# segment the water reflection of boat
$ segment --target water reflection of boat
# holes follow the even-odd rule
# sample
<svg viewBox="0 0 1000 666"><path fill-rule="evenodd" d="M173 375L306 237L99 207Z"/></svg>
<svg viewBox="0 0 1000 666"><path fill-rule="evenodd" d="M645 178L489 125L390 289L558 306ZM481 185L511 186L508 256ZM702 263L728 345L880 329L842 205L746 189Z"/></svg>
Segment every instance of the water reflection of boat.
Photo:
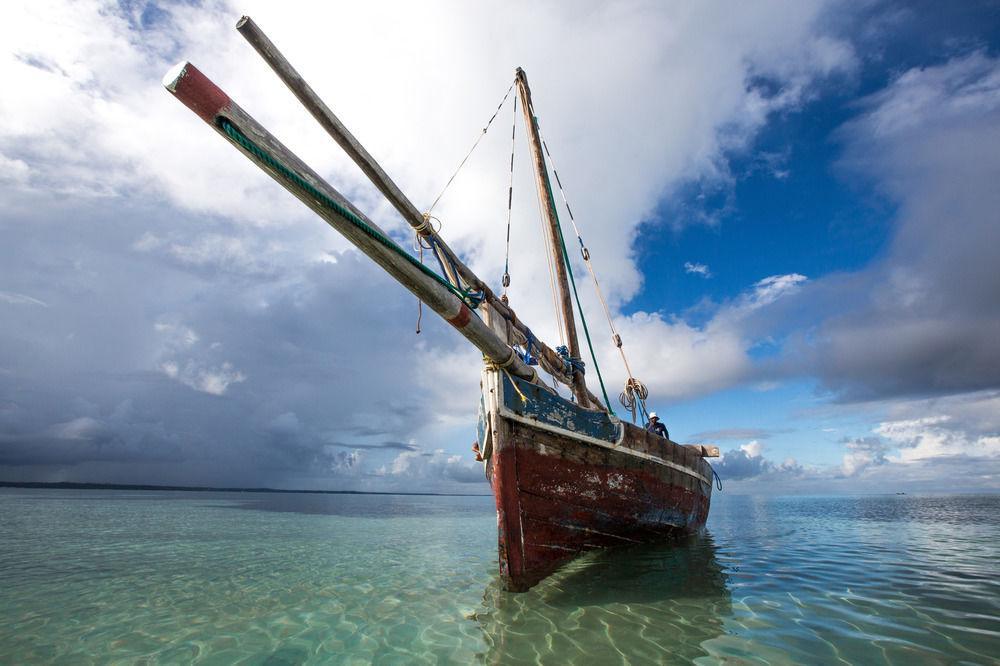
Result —
<svg viewBox="0 0 1000 666"><path fill-rule="evenodd" d="M483 610L476 615L489 650L482 656L485 663L637 663L689 662L708 653L700 645L724 633L724 621L731 613L732 605L727 576L716 557L716 548L710 535L702 534L667 543L656 543L591 553L570 563L524 595L504 594L502 582L498 578L485 590Z"/></svg>

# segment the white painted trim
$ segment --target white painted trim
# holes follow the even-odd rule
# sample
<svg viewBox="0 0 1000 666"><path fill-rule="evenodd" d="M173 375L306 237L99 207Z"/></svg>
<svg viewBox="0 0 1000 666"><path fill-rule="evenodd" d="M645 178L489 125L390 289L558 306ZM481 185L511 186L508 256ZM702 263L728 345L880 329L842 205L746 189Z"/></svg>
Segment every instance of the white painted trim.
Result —
<svg viewBox="0 0 1000 666"><path fill-rule="evenodd" d="M647 453L620 446L624 438L625 428L623 424L619 424L620 432L618 439L613 443L595 438L516 414L506 407L503 397L500 393L503 389L503 382L496 381L497 373L485 373L494 375L491 382L496 389L496 407L499 414L504 417L527 425L594 445L617 451L653 462L679 471L694 477L706 484L710 484L709 479L690 469L678 464Z"/></svg>

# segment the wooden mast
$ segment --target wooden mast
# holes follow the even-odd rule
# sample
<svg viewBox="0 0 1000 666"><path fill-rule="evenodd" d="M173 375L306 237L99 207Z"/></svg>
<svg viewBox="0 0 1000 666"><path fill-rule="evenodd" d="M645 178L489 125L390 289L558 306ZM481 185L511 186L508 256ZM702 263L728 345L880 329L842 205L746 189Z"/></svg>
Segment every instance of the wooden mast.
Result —
<svg viewBox="0 0 1000 666"><path fill-rule="evenodd" d="M581 358L567 273L566 262L563 255L563 243L558 220L554 206L554 201L531 99L530 90L524 70L519 67L516 71L516 81L526 125L529 144L532 152L538 195L541 201L555 266L559 299L564 325L564 333L570 357ZM584 373L578 370L573 373L572 390L579 404L584 407L589 407L590 400L586 386ZM601 406L596 401L594 406Z"/></svg>
<svg viewBox="0 0 1000 666"><path fill-rule="evenodd" d="M253 162L310 208L456 329L489 359L515 376L533 382L540 381L534 369L524 363L522 359L447 286L404 257L406 252L388 238L387 234L268 132L217 86L190 63L180 63L168 72L163 82L168 91ZM257 147L258 151L252 150L225 132L224 124L228 124ZM297 174L298 181L291 179L277 165L281 165L290 172ZM335 202L340 211L333 209L318 197ZM273 161L264 158L259 150L269 155Z"/></svg>
<svg viewBox="0 0 1000 666"><path fill-rule="evenodd" d="M243 16L235 27L266 62L301 103L362 170L416 232L422 236L435 238L435 252L443 254L447 261L441 261L445 265L453 264L462 280L474 289L482 291L486 302L525 340L531 338L544 368L560 381L572 386L580 405L603 409L601 401L580 382L585 399L581 400L577 388L576 375L582 376L581 372L571 376L563 371L563 359L553 349L533 336L529 327L521 321L511 307L502 301L457 255L431 227L424 223L423 216L362 145L293 67L274 44L249 16ZM570 347L571 355L576 355L574 347Z"/></svg>

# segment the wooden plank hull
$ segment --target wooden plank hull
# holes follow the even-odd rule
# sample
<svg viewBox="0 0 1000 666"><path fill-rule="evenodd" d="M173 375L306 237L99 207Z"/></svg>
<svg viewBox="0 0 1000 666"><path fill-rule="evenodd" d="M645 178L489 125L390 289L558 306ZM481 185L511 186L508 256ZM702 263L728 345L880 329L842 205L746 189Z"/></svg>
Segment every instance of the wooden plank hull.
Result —
<svg viewBox="0 0 1000 666"><path fill-rule="evenodd" d="M486 468L496 499L498 515L498 550L501 579L506 590L526 591L565 562L588 550L663 540L701 529L708 516L711 494L712 470L696 451L623 423L612 421L615 438L610 437L608 425L595 422L595 415L536 387L489 371L484 376L483 425L480 430L481 441L486 441Z"/></svg>

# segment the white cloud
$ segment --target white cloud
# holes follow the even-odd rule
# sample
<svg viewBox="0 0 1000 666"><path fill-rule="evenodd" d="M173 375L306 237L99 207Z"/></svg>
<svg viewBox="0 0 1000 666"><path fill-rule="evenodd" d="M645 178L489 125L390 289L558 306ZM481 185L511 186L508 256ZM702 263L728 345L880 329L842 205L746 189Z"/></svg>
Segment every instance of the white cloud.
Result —
<svg viewBox="0 0 1000 666"><path fill-rule="evenodd" d="M27 184L30 174L30 167L23 160L10 158L0 153L0 184L5 182L17 186L23 186Z"/></svg>
<svg viewBox="0 0 1000 666"><path fill-rule="evenodd" d="M709 268L706 264L687 262L685 262L684 267L686 273L699 275L705 278L711 278L712 274Z"/></svg>
<svg viewBox="0 0 1000 666"><path fill-rule="evenodd" d="M310 8L312 21L271 3L161 6L154 24L141 26L141 5L52 1L12 5L0 26L0 77L19 95L0 97L0 152L18 175L6 192L32 187L37 217L50 225L62 213L53 200L95 211L92 235L79 223L71 258L52 263L48 291L33 291L67 315L32 344L40 366L18 370L17 381L36 380L51 404L68 404L64 394L85 395L109 412L108 394L120 398L118 378L160 374L159 382L137 388L134 418L148 420L134 431L168 449L180 424L209 441L238 430L244 440L290 436L293 407L301 451L286 456L257 441L256 455L284 469L316 461L318 432L350 429L420 442L472 423L479 359L442 325L427 323L419 341L407 336L415 311L408 296L360 265L339 239L160 88L161 74L180 57L190 59L295 151L389 229L403 230L394 215L232 28L242 10L251 14L420 207L426 205L456 165L520 64L530 74L537 111L614 311L643 286L631 247L640 223L649 219L664 197L688 181L730 187L727 151L747 147L772 114L801 105L817 81L855 66L850 46L826 36L822 2L736 6L729 4L574 5L364 4ZM794 276L776 276L739 302L724 304L709 322L698 327L660 313L638 313L617 319L636 368L658 397L685 397L743 382L753 369L744 321L754 307L779 301L798 284ZM510 107L440 205L445 235L487 280L501 274ZM547 283L526 150L520 146L515 171L511 298L517 310L539 335L554 340L552 314L539 286ZM469 479L481 470L448 453L404 457L395 478ZM24 227L24 252L67 248ZM66 424L78 415L52 417L39 407L31 417ZM218 442L205 448L223 459L242 462ZM64 381L93 374L101 372L97 387ZM231 401L207 401L196 392L232 395ZM20 272L37 276L37 264L25 259ZM360 467L369 463L337 458L332 464ZM329 25L351 26L330 41ZM605 341L606 367L619 364ZM584 291L589 313L601 311ZM12 326L10 337L31 338Z"/></svg>
<svg viewBox="0 0 1000 666"><path fill-rule="evenodd" d="M997 216L1000 201L1000 59L975 51L933 66L905 70L884 89L861 101L859 115L838 131L846 149L842 165L853 176L869 178L890 200L896 212L889 247L871 264L856 272L827 275L803 287L795 315L806 324L798 331L788 359L795 372L820 377L825 387L852 401L929 394L959 394L996 387L1000 353L1000 273L995 269L1000 238Z"/></svg>
<svg viewBox="0 0 1000 666"><path fill-rule="evenodd" d="M796 273L792 274L770 276L759 281L755 284L752 292L745 300L744 306L750 309L756 309L770 304L782 297L795 292L800 286L808 280L806 276Z"/></svg>
<svg viewBox="0 0 1000 666"><path fill-rule="evenodd" d="M295 20L297 13L262 3L192 9L186 5L163 5L159 22L139 32L134 15L109 2L50 2L15 7L0 34L10 50L0 62L0 75L26 94L0 101L0 150L27 164L49 188L62 192L108 196L135 190L166 195L175 205L261 224L311 218L298 203L278 190L156 84L178 55L190 59L334 183L385 222L388 209L231 27L241 12L252 13L305 76L420 205L426 205L459 160L518 64L524 65L533 83L536 107L613 305L634 294L641 284L629 246L637 228L667 191L683 181L729 179L724 151L747 144L774 111L799 105L816 79L855 67L850 45L822 34L822 1L736 8L719 4L595 7L591 10L531 4L492 9L476 5L312 6L310 22ZM440 206L447 238L467 253L485 277L499 277L503 229L490 211L503 211L506 142L487 140ZM517 172L514 239L518 249L512 295L529 320L537 320L544 306L534 304L533 286L545 275L535 228L535 197L523 146ZM506 37L486 50L473 35L497 33ZM771 94L752 85L756 79L774 79L780 92ZM331 42L323 25L352 25ZM382 57L357 60L354 55L377 45ZM352 61L350 69L316 65ZM497 123L509 122L509 108Z"/></svg>
<svg viewBox="0 0 1000 666"><path fill-rule="evenodd" d="M841 469L846 476L854 476L872 466L885 465L888 461L885 454L891 447L877 437L865 437L846 443L847 452L844 454Z"/></svg>
<svg viewBox="0 0 1000 666"><path fill-rule="evenodd" d="M43 301L30 296L18 293L5 291L0 291L0 301L14 305L32 305L49 308L48 304Z"/></svg>
<svg viewBox="0 0 1000 666"><path fill-rule="evenodd" d="M392 483L408 482L421 484L446 482L471 484L485 482L485 476L482 464L475 462L472 454L460 455L446 453L442 448L432 452L406 451L399 454L390 464L380 467L376 473Z"/></svg>
<svg viewBox="0 0 1000 666"><path fill-rule="evenodd" d="M757 342L753 331L748 329L748 320L759 310L795 293L808 278L798 274L770 276L761 280L733 301L720 305L705 324L697 327L681 319L666 320L662 314L641 312L615 319L634 373L646 383L654 399L671 399L692 397L744 382L754 377L759 371L750 357L750 348ZM610 343L601 346L601 363L612 386L623 385L625 378L615 349ZM767 390L775 387L772 382L758 383L758 389Z"/></svg>
<svg viewBox="0 0 1000 666"><path fill-rule="evenodd" d="M245 381L248 377L243 373L233 368L231 363L225 362L217 366L204 366L193 360L188 360L182 363L175 361L166 361L160 364L160 369L166 376L194 389L201 392L213 395L224 395L230 385Z"/></svg>
<svg viewBox="0 0 1000 666"><path fill-rule="evenodd" d="M882 422L873 431L887 440L898 450L891 460L897 462L906 463L939 457L960 455L976 457L993 457L1000 456L1000 435L974 435L964 430L947 427L951 417L944 415L907 420Z"/></svg>

